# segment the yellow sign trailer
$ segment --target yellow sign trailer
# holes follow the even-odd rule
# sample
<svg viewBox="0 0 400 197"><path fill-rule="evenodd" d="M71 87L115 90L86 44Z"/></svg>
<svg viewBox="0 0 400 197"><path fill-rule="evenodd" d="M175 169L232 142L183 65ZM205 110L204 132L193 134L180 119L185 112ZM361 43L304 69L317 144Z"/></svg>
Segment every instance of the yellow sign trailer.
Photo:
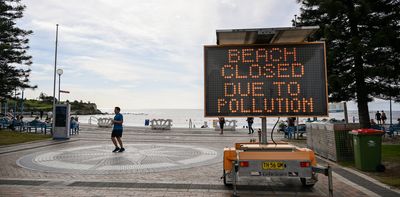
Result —
<svg viewBox="0 0 400 197"><path fill-rule="evenodd" d="M212 94L218 95L218 91L214 90L210 91L206 90L206 96L205 100L206 104L205 116L209 117L222 116L234 116L238 117L255 116L261 117L262 123L262 129L259 134L259 142L241 143L236 143L234 147L224 149L223 172L223 181L225 185L233 185L234 189L234 196L237 196L236 185L239 176L242 177L286 177L299 178L304 187L312 187L318 180L317 173L321 173L328 176L329 188L329 196L333 196L331 169L329 166L326 168L317 166L317 162L313 151L306 148L299 148L284 142L268 142L267 138L266 117L259 114L228 114L236 111L232 110L228 113L219 113L223 110L218 103L218 113L214 112L217 108L211 104L208 103L209 97L213 98ZM244 29L232 30L217 30L217 45L224 45L229 46L253 44L291 44L305 43L309 36L316 31L319 27L293 27L291 28ZM232 55L230 50L228 57L231 61L233 57L240 61L240 57L236 57L236 53ZM252 55L248 54L242 54L242 61ZM206 89L213 86L207 85L208 77L205 79ZM212 72L206 69L205 76ZM205 55L209 55L206 49L205 51ZM224 57L217 54L217 58ZM230 75L224 79L230 79ZM229 65L224 67L228 69ZM326 70L325 72L325 80L326 78ZM326 80L324 85L326 86Z"/></svg>
<svg viewBox="0 0 400 197"><path fill-rule="evenodd" d="M223 175L224 185L236 185L237 176L253 176L276 177L293 177L300 178L303 185L309 187L314 185L318 179L316 172L314 172L312 167L317 167L317 164L314 152L306 148L299 148L284 142L263 144L254 142L255 143L236 143L234 147L224 149Z"/></svg>

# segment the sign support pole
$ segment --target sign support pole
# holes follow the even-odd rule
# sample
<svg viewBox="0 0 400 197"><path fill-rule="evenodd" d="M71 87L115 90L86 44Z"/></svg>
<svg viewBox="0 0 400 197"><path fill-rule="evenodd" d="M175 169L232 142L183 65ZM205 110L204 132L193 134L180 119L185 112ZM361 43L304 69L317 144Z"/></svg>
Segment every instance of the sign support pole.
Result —
<svg viewBox="0 0 400 197"><path fill-rule="evenodd" d="M344 109L344 115L345 123L348 124L348 118L347 103L345 102L343 103Z"/></svg>
<svg viewBox="0 0 400 197"><path fill-rule="evenodd" d="M261 144L265 144L269 143L267 141L267 121L266 117L261 117L262 126L261 135Z"/></svg>

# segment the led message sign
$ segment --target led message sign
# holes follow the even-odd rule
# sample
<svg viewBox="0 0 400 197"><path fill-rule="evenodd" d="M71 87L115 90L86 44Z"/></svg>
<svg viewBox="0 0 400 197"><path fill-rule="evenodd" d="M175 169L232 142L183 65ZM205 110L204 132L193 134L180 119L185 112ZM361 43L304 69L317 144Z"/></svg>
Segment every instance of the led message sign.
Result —
<svg viewBox="0 0 400 197"><path fill-rule="evenodd" d="M219 116L327 116L328 111L327 106L327 94L325 56L325 43L306 43L304 44L270 45L240 45L218 46L205 46L204 50L205 64L205 116L210 117Z"/></svg>

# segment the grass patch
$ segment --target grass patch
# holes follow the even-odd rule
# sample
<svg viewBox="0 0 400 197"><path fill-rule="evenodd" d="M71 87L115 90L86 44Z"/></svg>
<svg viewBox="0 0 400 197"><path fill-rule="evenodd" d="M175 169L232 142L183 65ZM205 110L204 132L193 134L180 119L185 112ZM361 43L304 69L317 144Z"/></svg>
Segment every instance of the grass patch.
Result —
<svg viewBox="0 0 400 197"><path fill-rule="evenodd" d="M388 161L399 162L400 164L400 144L396 144L398 145L382 145L382 160L384 161Z"/></svg>
<svg viewBox="0 0 400 197"><path fill-rule="evenodd" d="M399 189L400 187L400 178L398 177L391 177L385 176L387 177L381 176L380 175L377 179L383 183L387 184L388 185L392 186Z"/></svg>
<svg viewBox="0 0 400 197"><path fill-rule="evenodd" d="M341 161L339 162L338 162L341 166L348 167L355 167L355 165L353 161Z"/></svg>
<svg viewBox="0 0 400 197"><path fill-rule="evenodd" d="M400 188L400 170L399 172L400 164L400 144L395 144L397 145L382 145L382 161L383 163L386 167L386 171L383 173L373 173L376 177L379 180L388 185L398 188Z"/></svg>
<svg viewBox="0 0 400 197"><path fill-rule="evenodd" d="M51 138L51 136L50 135L46 135L33 133L22 133L13 131L5 130L0 130L0 145L7 145L20 143L34 141L38 140L42 140Z"/></svg>
<svg viewBox="0 0 400 197"><path fill-rule="evenodd" d="M400 144L383 144L382 147L382 162L385 166L386 168L385 172L363 172L366 174L378 180L383 183L396 188L400 189L400 170L399 172L400 164ZM344 162L339 162L340 165L345 167L354 168L355 168L355 165L353 161L348 161Z"/></svg>
<svg viewBox="0 0 400 197"><path fill-rule="evenodd" d="M399 172L400 166L400 144L383 144L382 147L382 162L385 166L386 168L385 172L363 172L366 174L378 180L383 183L391 186L400 189L400 170ZM355 165L353 161L343 161L337 163L345 167L351 168L355 168Z"/></svg>

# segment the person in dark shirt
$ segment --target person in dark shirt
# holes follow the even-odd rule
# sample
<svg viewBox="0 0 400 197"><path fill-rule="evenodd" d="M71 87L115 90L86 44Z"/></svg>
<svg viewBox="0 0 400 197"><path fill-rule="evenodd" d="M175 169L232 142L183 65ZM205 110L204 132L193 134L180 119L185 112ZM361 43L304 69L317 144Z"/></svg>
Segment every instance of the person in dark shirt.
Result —
<svg viewBox="0 0 400 197"><path fill-rule="evenodd" d="M288 126L290 127L294 127L295 125L296 117L288 117Z"/></svg>
<svg viewBox="0 0 400 197"><path fill-rule="evenodd" d="M375 115L377 122L377 124L381 124L381 115L379 111L377 111Z"/></svg>
<svg viewBox="0 0 400 197"><path fill-rule="evenodd" d="M223 132L225 121L224 117L219 117L219 125L221 130L220 135L224 134L223 133Z"/></svg>
<svg viewBox="0 0 400 197"><path fill-rule="evenodd" d="M123 131L123 125L122 127L123 121L123 117L121 113L120 115L120 109L119 107L115 107L114 111L115 113L114 119L112 120L113 126L113 128L111 136L112 141L115 146L115 149L111 152L124 152L125 150L121 139ZM119 142L119 147L118 145Z"/></svg>
<svg viewBox="0 0 400 197"><path fill-rule="evenodd" d="M252 117L248 117L246 121L248 122L248 126L249 132L248 134L254 133L254 128L253 130L252 126L254 122L254 118Z"/></svg>

